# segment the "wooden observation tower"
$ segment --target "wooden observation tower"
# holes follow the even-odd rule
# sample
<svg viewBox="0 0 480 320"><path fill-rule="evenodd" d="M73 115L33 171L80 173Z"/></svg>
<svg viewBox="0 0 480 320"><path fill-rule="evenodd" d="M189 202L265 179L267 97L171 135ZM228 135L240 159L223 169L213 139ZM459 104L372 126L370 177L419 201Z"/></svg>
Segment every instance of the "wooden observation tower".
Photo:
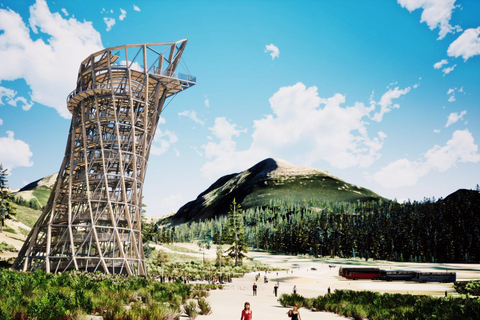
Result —
<svg viewBox="0 0 480 320"><path fill-rule="evenodd" d="M175 72L187 43L187 39L176 42L129 45L109 48L93 54L81 63L76 88L67 98L67 106L72 115L72 119L64 158L52 193L44 210L30 233L13 266L24 271L39 269L54 273L71 269L133 275L146 275L141 230L142 190L151 146L161 113L166 99L194 85L197 78Z"/></svg>

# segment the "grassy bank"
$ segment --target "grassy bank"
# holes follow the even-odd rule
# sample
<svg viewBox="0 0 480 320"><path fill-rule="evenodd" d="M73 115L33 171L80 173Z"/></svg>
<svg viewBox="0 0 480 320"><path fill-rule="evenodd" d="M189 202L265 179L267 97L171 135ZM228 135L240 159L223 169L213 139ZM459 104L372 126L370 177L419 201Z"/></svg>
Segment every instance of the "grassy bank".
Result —
<svg viewBox="0 0 480 320"><path fill-rule="evenodd" d="M107 275L99 273L92 274L76 272L70 272L54 275L38 271L27 273L4 269L0 269L0 319L56 319L79 319L82 315L95 314L102 315L105 320L114 319L173 319L178 317L184 304L190 299L207 296L206 287L197 287L179 282L169 283L162 283L143 277L129 277L117 275Z"/></svg>
<svg viewBox="0 0 480 320"><path fill-rule="evenodd" d="M459 297L437 298L429 296L418 296L402 294L383 294L365 291L337 290L333 293L315 298L305 298L297 294L282 294L278 300L283 307L291 306L295 303L300 307L322 311L333 312L340 315L357 319L381 320L402 319L411 320L432 319L443 319L447 320L458 319L466 320L471 319L478 319L480 314L480 300L466 297Z"/></svg>

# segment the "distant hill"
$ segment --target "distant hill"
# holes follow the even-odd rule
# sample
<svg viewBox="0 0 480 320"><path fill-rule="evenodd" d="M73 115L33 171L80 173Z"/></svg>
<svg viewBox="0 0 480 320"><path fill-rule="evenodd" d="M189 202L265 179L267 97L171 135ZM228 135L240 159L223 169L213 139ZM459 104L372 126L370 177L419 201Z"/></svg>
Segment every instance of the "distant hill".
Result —
<svg viewBox="0 0 480 320"><path fill-rule="evenodd" d="M334 201L365 201L382 199L382 197L370 190L346 182L323 170L309 167L296 166L280 159L267 158L245 171L224 176L220 178L194 200L181 207L175 215L168 219L173 224L209 219L226 214L234 198L245 209L256 207L268 206L271 200L278 199L288 199L297 200L310 199Z"/></svg>
<svg viewBox="0 0 480 320"><path fill-rule="evenodd" d="M27 201L36 200L41 207L45 206L48 200L54 184L57 178L58 173L53 174L37 180L28 184L13 194L17 197L20 197Z"/></svg>
<svg viewBox="0 0 480 320"><path fill-rule="evenodd" d="M477 208L480 208L480 191L476 190L463 189L459 189L446 197L442 200L438 200L440 201L447 204L452 203L457 203L461 204L465 202L470 202L474 203Z"/></svg>

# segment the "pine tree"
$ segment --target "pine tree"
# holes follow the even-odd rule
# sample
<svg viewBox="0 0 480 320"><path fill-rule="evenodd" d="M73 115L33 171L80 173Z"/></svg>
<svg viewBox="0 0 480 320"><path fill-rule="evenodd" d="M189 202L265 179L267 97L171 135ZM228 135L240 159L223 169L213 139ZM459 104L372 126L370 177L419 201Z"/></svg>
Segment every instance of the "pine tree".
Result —
<svg viewBox="0 0 480 320"><path fill-rule="evenodd" d="M0 221L0 232L3 232L4 220L11 215L15 215L15 212L10 202L14 200L12 195L8 188L8 182L7 175L8 177L7 169L3 169L3 165L0 163Z"/></svg>
<svg viewBox="0 0 480 320"><path fill-rule="evenodd" d="M238 266L239 262L241 263L244 257L246 257L245 253L248 253L247 244L245 241L246 236L244 228L243 219L243 210L239 204L237 204L235 198L230 206L230 210L228 214L227 227L227 236L226 243L232 245L227 251L229 256L235 260L235 266Z"/></svg>

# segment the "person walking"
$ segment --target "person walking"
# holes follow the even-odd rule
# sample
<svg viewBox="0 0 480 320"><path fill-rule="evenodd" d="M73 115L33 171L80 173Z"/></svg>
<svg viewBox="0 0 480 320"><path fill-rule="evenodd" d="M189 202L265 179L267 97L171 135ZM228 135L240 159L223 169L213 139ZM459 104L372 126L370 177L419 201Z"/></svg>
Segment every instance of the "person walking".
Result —
<svg viewBox="0 0 480 320"><path fill-rule="evenodd" d="M295 286L294 284L293 290L293 294L296 294L297 292L296 284Z"/></svg>
<svg viewBox="0 0 480 320"><path fill-rule="evenodd" d="M253 296L257 296L257 286L255 282L253 285Z"/></svg>
<svg viewBox="0 0 480 320"><path fill-rule="evenodd" d="M274 289L275 298L276 296L277 298L278 288L278 284L275 284Z"/></svg>
<svg viewBox="0 0 480 320"><path fill-rule="evenodd" d="M287 312L287 315L293 320L301 320L301 318L300 313L298 309L298 305L295 303L292 309Z"/></svg>
<svg viewBox="0 0 480 320"><path fill-rule="evenodd" d="M252 320L252 310L250 308L250 303L245 301L244 308L242 311L241 318L240 320Z"/></svg>

